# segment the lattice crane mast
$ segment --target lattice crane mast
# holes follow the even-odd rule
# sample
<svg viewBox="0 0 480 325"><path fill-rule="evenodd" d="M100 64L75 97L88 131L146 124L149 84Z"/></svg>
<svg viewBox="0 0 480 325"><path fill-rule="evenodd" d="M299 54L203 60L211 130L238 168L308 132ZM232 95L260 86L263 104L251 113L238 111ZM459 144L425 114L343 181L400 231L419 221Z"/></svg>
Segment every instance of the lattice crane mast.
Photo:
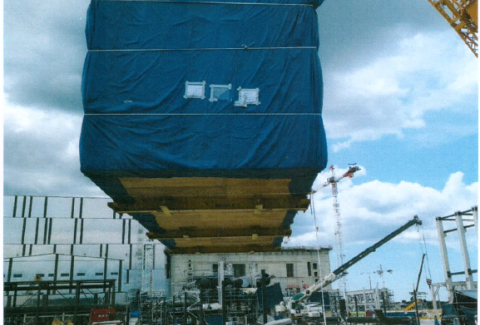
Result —
<svg viewBox="0 0 480 325"><path fill-rule="evenodd" d="M332 189L333 205L335 216L336 221L335 232L335 241L337 253L337 265L339 266L344 264L343 244L342 231L342 226L340 210L340 206L338 202L338 192L337 183L343 179L347 177L352 178L355 172L359 171L361 169L355 164L350 164L348 171L338 178L335 178L334 166L332 165L330 168L332 175L327 181L324 185L324 187L331 185ZM340 290L345 296L346 288L346 278L342 277L340 285Z"/></svg>
<svg viewBox="0 0 480 325"><path fill-rule="evenodd" d="M434 7L447 21L467 45L477 58L478 56L478 39L477 35L478 29L478 7L477 0L428 0Z"/></svg>

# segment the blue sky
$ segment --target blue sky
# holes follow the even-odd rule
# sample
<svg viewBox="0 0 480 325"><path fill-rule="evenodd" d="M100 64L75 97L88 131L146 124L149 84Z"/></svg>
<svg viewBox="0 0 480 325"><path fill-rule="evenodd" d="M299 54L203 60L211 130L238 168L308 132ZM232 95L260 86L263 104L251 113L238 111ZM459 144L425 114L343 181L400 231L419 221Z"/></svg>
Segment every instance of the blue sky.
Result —
<svg viewBox="0 0 480 325"><path fill-rule="evenodd" d="M433 281L442 282L443 278L433 217L448 215L459 210L466 210L478 203L478 95L477 60L458 36L426 0L397 1L373 0L327 0L318 10L321 41L320 55L324 74L325 95L323 113L329 145L329 163L343 169L350 163L358 163L363 169L355 178L341 181L339 198L344 223L345 253L348 259L418 214L423 221ZM52 0L43 2L6 0L5 5L5 125L4 129L5 145L5 194L100 196L105 195L79 172L78 144L82 117L80 92L81 72L86 50L84 32L87 0ZM359 274L376 270L380 264L394 271L385 278L386 284L394 290L397 299L406 299L417 274L421 258L419 242L413 229L386 245L350 270L348 288L353 290L368 286L368 276ZM315 197L322 245L334 245L330 189L320 189L326 175L320 175L314 188L319 189ZM298 214L293 227L293 235L288 245L314 245L311 214ZM454 238L450 241L453 269L461 270ZM477 240L468 232L473 264L477 268ZM335 267L335 250L330 256Z"/></svg>
<svg viewBox="0 0 480 325"><path fill-rule="evenodd" d="M379 269L379 265L394 271L385 276L386 286L394 290L396 299L407 299L418 274L422 253L422 237L425 236L428 255L420 287L422 291L429 292L424 278L428 268L434 283L444 281L443 272L434 218L451 214L459 210L466 210L478 203L478 101L477 60L460 38L427 1L326 1L318 11L322 46L320 52L324 73L325 92L324 115L329 147L329 163L344 170L350 162L359 164L363 169L357 176L340 184L339 199L343 222L344 252L347 260L388 234L417 214L423 221L422 231L418 232L413 228L378 250L350 269L347 284L348 291L369 287L368 273ZM334 244L334 222L330 189L320 187L329 175L324 173L317 178L316 206L322 245ZM293 229L293 235L288 245L315 244L311 213L297 216ZM462 271L458 240L455 235L447 236L452 270ZM473 269L477 267L477 239L472 230L467 233ZM383 284L378 275L371 275L372 284ZM336 266L336 255L334 249L331 255L332 265ZM447 294L443 291L440 298L445 299Z"/></svg>

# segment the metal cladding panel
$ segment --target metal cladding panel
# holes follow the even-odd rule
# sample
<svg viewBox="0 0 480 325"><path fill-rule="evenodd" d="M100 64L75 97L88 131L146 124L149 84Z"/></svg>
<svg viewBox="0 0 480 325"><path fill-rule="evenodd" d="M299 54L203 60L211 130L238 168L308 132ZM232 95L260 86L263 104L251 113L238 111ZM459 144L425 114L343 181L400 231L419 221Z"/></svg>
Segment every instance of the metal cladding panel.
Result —
<svg viewBox="0 0 480 325"><path fill-rule="evenodd" d="M226 179L289 179L288 195L305 197L318 172L325 168L327 161L327 149L322 117L323 83L318 55L319 37L315 8L321 4L321 0L201 1L133 1L93 0L88 11L86 32L88 51L83 71L82 93L85 113L80 142L81 170L118 203L141 202L143 197L132 195L122 182L127 178L189 178L208 177ZM159 232L158 226L143 211L131 212L153 232ZM285 208L284 226L292 222L291 210L297 210L296 204ZM231 206L246 204L243 200L230 195ZM272 247L280 244L278 236L272 243Z"/></svg>

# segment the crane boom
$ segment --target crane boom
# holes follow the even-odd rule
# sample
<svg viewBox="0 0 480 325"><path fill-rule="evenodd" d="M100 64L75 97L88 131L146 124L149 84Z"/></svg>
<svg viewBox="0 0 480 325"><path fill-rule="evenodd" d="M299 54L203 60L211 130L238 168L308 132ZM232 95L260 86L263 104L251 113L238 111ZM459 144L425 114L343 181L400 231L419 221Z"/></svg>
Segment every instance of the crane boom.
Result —
<svg viewBox="0 0 480 325"><path fill-rule="evenodd" d="M392 239L401 233L409 228L414 225L421 225L422 223L420 219L415 215L414 218L373 245L369 247L351 259L347 262L336 269L328 275L320 282L314 284L302 292L292 297L292 300L297 301L301 301L309 297L315 292L328 285L332 283L343 276L345 271L349 268Z"/></svg>
<svg viewBox="0 0 480 325"><path fill-rule="evenodd" d="M434 7L448 22L471 50L476 57L478 57L478 39L477 35L478 29L478 7L477 0L428 0Z"/></svg>

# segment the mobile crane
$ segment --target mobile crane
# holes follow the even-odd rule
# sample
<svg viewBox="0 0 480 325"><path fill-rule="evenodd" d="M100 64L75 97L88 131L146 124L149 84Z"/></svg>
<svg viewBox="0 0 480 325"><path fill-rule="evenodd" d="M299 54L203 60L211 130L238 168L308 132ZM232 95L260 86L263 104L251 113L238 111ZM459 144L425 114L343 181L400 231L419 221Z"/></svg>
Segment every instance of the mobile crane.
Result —
<svg viewBox="0 0 480 325"><path fill-rule="evenodd" d="M297 310L304 310L308 312L308 310L302 302L309 298L314 293L346 275L345 271L358 262L395 237L414 225L421 225L422 223L420 219L415 215L414 218L373 245L369 247L326 276L320 281L310 286L302 292L295 295L288 301L286 303L282 303L275 309L279 312L284 312L289 311L290 315L298 316Z"/></svg>

